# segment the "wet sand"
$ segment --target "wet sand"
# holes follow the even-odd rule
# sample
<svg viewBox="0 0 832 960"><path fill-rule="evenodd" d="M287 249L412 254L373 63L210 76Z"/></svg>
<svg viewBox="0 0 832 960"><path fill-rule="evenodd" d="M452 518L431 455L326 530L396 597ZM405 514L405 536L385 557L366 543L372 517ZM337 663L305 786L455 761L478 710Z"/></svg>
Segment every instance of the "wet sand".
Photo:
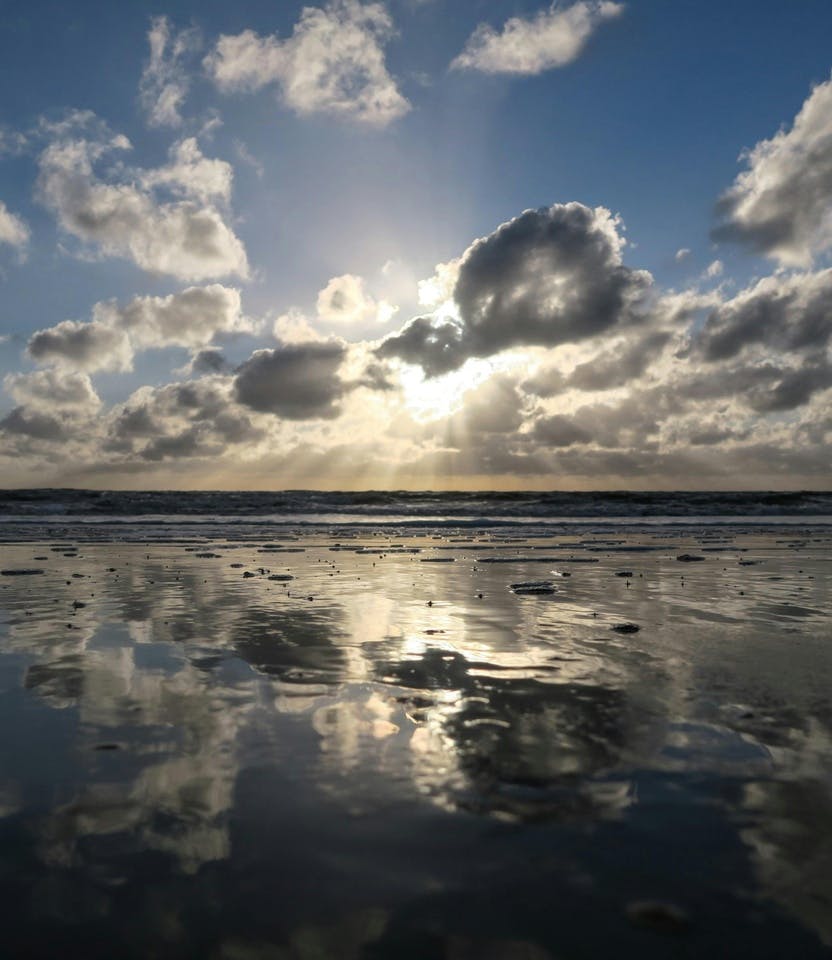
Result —
<svg viewBox="0 0 832 960"><path fill-rule="evenodd" d="M601 957L823 957L832 949L832 623L829 613L832 537L828 528L763 530L707 527L535 537L519 532L418 536L389 530L283 534L273 539L126 543L67 540L0 544L0 894L5 946L9 956L279 958L429 958L507 960Z"/></svg>

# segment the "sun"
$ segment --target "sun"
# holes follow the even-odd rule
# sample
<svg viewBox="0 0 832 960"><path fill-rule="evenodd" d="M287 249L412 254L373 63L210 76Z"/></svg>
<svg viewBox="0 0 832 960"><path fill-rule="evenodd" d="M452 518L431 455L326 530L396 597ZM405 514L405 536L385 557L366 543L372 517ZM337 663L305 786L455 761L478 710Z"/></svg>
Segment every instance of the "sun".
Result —
<svg viewBox="0 0 832 960"><path fill-rule="evenodd" d="M427 422L450 416L464 406L466 394L491 378L494 374L507 370L516 365L518 359L508 354L487 359L470 358L461 368L438 377L428 378L419 367L403 364L399 374L404 403L409 412L417 422Z"/></svg>

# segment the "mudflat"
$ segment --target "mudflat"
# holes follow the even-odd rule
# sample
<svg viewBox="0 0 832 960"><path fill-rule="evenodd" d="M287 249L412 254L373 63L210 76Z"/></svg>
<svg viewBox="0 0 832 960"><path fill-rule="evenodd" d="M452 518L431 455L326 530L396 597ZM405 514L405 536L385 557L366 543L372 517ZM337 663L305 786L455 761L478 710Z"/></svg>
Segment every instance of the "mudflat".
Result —
<svg viewBox="0 0 832 960"><path fill-rule="evenodd" d="M0 907L8 956L118 957L317 958L543 958L703 956L823 957L832 946L832 533L825 527L770 531L726 527L549 535L448 532L419 535L369 527L258 539L16 542L0 548L0 724Z"/></svg>

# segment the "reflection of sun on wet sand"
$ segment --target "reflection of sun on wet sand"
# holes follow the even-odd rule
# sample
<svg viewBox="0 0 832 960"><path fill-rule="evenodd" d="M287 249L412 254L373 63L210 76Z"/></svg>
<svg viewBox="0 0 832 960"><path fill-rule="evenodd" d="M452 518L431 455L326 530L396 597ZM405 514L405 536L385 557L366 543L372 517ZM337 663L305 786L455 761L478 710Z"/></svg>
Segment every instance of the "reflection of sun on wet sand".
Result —
<svg viewBox="0 0 832 960"><path fill-rule="evenodd" d="M142 918L136 944L182 957L197 948L209 956L405 956L403 943L423 944L423 956L548 957L587 939L582 912L604 911L607 928L629 949L660 951L668 935L757 945L756 957L799 943L801 956L816 956L831 935L821 905L830 896L828 855L818 839L832 818L832 797L825 774L830 761L829 535L774 536L750 530L658 530L618 536L408 535L367 531L255 541L5 544L0 600L3 613L0 692L5 763L0 777L0 824L13 840L14 882L3 881L9 904L17 904L11 942L37 942L33 910L49 928L83 937L122 921L128 900ZM650 917L686 916L686 925L644 924L638 903L654 904ZM213 919L197 932L192 917L210 910Z"/></svg>

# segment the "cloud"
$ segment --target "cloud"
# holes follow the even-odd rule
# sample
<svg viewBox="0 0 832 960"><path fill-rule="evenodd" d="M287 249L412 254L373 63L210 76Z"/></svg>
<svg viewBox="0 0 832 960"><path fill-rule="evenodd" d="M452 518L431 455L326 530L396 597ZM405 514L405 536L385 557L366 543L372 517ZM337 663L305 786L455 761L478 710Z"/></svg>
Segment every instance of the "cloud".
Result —
<svg viewBox="0 0 832 960"><path fill-rule="evenodd" d="M752 392L746 399L751 408L760 413L767 413L789 411L807 404L814 395L832 386L832 365L824 358L816 358L809 362L802 364L798 367L781 371L778 381L769 388Z"/></svg>
<svg viewBox="0 0 832 960"><path fill-rule="evenodd" d="M7 434L36 440L53 442L65 440L66 436L65 424L59 419L44 413L35 411L31 412L22 407L16 407L7 416L0 420L0 432Z"/></svg>
<svg viewBox="0 0 832 960"><path fill-rule="evenodd" d="M230 201L233 179L233 170L230 164L223 160L207 158L201 153L196 137L182 139L171 148L169 165L140 172L140 182L145 189L163 187L169 189L174 196L193 199L205 204L214 203L226 204Z"/></svg>
<svg viewBox="0 0 832 960"><path fill-rule="evenodd" d="M818 255L832 248L832 79L815 87L803 105L789 130L782 129L770 139L761 141L745 155L747 169L738 175L734 183L719 201L718 210L723 222L712 232L715 239L740 242L786 266L808 267Z"/></svg>
<svg viewBox="0 0 832 960"><path fill-rule="evenodd" d="M96 247L102 256L126 258L147 272L170 275L182 280L205 280L231 275L248 276L248 265L244 247L227 223L214 200L227 201L232 175L229 164L204 158L194 140L186 140L174 147L170 164L154 170L127 171L117 166L109 171L112 182L105 182L95 172L96 165L107 156L131 149L126 137L107 135L100 128L93 139L77 136L79 124L90 125L89 115L76 115L63 124L50 126L57 137L42 153L39 162L38 193L45 206L54 212L62 229L84 243ZM154 196L154 189L161 186L173 193L177 199L166 202Z"/></svg>
<svg viewBox="0 0 832 960"><path fill-rule="evenodd" d="M419 317L380 345L378 355L420 364L431 377L460 367L470 356L486 357L511 347L528 346L552 347L643 324L647 318L653 279L648 272L630 269L622 263L623 238L619 232L620 221L603 207L592 209L576 202L527 211L471 245L459 261L452 299L459 318Z"/></svg>
<svg viewBox="0 0 832 960"><path fill-rule="evenodd" d="M199 457L219 457L230 447L258 442L265 435L236 404L232 395L232 380L227 377L207 377L197 380L168 384L157 388L143 387L112 411L107 427L106 449L111 452L152 461Z"/></svg>
<svg viewBox="0 0 832 960"><path fill-rule="evenodd" d="M320 319L329 324L339 327L352 327L364 324L385 324L397 313L397 308L385 300L377 301L365 291L363 278L350 274L346 274L331 279L319 293L317 299L317 312Z"/></svg>
<svg viewBox="0 0 832 960"><path fill-rule="evenodd" d="M338 402L350 387L338 377L338 371L346 357L346 347L337 341L289 344L276 349L258 350L238 368L234 384L234 394L239 403L259 412L275 414L288 420L333 419L340 413Z"/></svg>
<svg viewBox="0 0 832 960"><path fill-rule="evenodd" d="M230 365L221 351L215 348L207 348L197 352L192 358L187 368L187 372L194 375L217 374L226 372L230 369Z"/></svg>
<svg viewBox="0 0 832 960"><path fill-rule="evenodd" d="M724 265L722 261L718 259L716 259L709 264L705 272L705 278L712 279L721 276L724 271Z"/></svg>
<svg viewBox="0 0 832 960"><path fill-rule="evenodd" d="M468 40L462 52L453 60L451 67L457 69L471 69L494 74L534 75L569 64L579 56L591 34L603 21L619 16L624 8L622 4L604 1L582 0L566 8L561 8L555 3L530 18L513 17L508 19L499 33L488 24L480 24Z"/></svg>
<svg viewBox="0 0 832 960"><path fill-rule="evenodd" d="M3 385L6 392L21 406L40 408L53 411L57 408L63 411L70 410L81 413L93 413L101 407L101 401L87 375L71 372L50 369L25 373L9 374L4 378Z"/></svg>
<svg viewBox="0 0 832 960"><path fill-rule="evenodd" d="M29 139L27 134L17 131L12 130L3 125L0 125L0 156L8 155L15 156L22 154L29 145Z"/></svg>
<svg viewBox="0 0 832 960"><path fill-rule="evenodd" d="M378 356L384 358L396 358L410 364L421 366L428 377L440 376L462 366L470 355L468 347L464 340L465 332L461 324L454 321L442 321L427 317L419 317L407 324L400 332L385 339L377 350Z"/></svg>
<svg viewBox="0 0 832 960"><path fill-rule="evenodd" d="M8 374L3 381L4 390L13 398L17 405L0 423L0 430L8 441L14 440L14 449L8 448L6 454L30 452L33 442L36 449L43 449L43 445L53 452L65 449L81 432L90 439L95 431L89 426L99 411L101 402L87 375L57 370L44 370L28 373Z"/></svg>
<svg viewBox="0 0 832 960"><path fill-rule="evenodd" d="M511 434L519 430L524 423L525 399L514 380L508 376L497 374L487 379L464 394L462 407L449 418L445 436L446 443L464 442L466 437L500 434ZM428 425L425 432L431 431L432 427Z"/></svg>
<svg viewBox="0 0 832 960"><path fill-rule="evenodd" d="M681 248L676 251L674 258L677 262L682 262L690 257L692 251L688 248Z"/></svg>
<svg viewBox="0 0 832 960"><path fill-rule="evenodd" d="M34 334L28 342L28 354L38 363L52 363L90 372L97 370L131 370L135 351L176 346L194 349L205 346L218 336L254 332L256 325L241 313L240 291L218 284L191 288L165 297L137 297L123 305L110 301L96 304L93 309L93 320L86 322L68 320Z"/></svg>
<svg viewBox="0 0 832 960"><path fill-rule="evenodd" d="M565 381L564 386L586 391L602 391L620 387L642 376L671 339L671 334L663 330L656 330L630 342L624 341L594 357L590 360L577 365Z"/></svg>
<svg viewBox="0 0 832 960"><path fill-rule="evenodd" d="M812 352L827 348L832 338L832 268L818 272L767 277L715 308L709 315L703 328L694 341L703 359L709 362L729 359L753 347L764 347L769 354L772 350L787 352Z"/></svg>
<svg viewBox="0 0 832 960"><path fill-rule="evenodd" d="M223 35L205 62L209 73L222 91L256 90L271 84L279 85L285 105L300 115L323 113L382 127L409 111L409 103L401 94L386 67L383 45L394 34L391 17L382 3L363 4L355 0L333 0L322 8L304 7L291 37L281 40L277 35L261 37L249 29L235 36Z"/></svg>
<svg viewBox="0 0 832 960"><path fill-rule="evenodd" d="M542 418L535 423L534 438L548 447L558 448L571 446L575 444L587 443L592 439L591 434L568 417L557 414Z"/></svg>
<svg viewBox="0 0 832 960"><path fill-rule="evenodd" d="M109 323L95 320L88 322L66 320L50 328L36 332L29 340L27 350L30 357L38 363L52 363L77 370L91 372L102 370L127 371L132 368L133 350L126 332L113 327Z"/></svg>
<svg viewBox="0 0 832 960"><path fill-rule="evenodd" d="M28 227L20 217L10 212L4 203L0 200L0 244L4 243L17 248L21 250L27 246L30 238L30 232Z"/></svg>
<svg viewBox="0 0 832 960"><path fill-rule="evenodd" d="M189 79L181 61L197 46L198 35L194 29L174 32L167 17L159 16L152 19L148 35L150 55L142 73L139 89L140 102L147 116L148 124L154 127L170 126L176 127L182 124L181 109L189 89Z"/></svg>
<svg viewBox="0 0 832 960"><path fill-rule="evenodd" d="M256 324L242 314L240 292L236 289L217 284L201 287L191 287L166 297L137 297L122 306L109 302L96 305L94 315L102 321L124 330L129 334L131 342L137 349L177 346L195 348L206 345L218 336L255 332Z"/></svg>

